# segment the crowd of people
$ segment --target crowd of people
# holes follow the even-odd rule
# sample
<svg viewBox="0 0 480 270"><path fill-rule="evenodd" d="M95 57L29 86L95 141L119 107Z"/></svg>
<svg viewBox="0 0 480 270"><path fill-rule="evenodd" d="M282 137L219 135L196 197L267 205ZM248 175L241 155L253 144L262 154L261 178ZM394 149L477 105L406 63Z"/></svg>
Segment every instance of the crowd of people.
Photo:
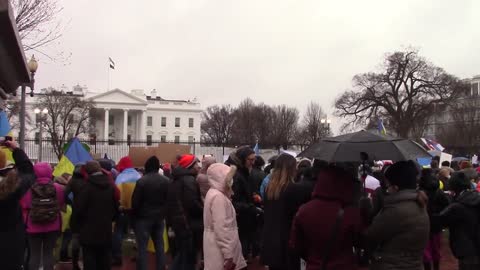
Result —
<svg viewBox="0 0 480 270"><path fill-rule="evenodd" d="M234 270L247 269L249 264L257 258L271 270L299 270L303 261L307 270L349 270L367 266L371 269L440 269L441 247L444 241L444 231L448 228L450 248L457 259L460 270L480 269L480 196L477 191L478 171L469 161L459 164L439 163L434 157L430 168L421 168L415 161L400 161L393 164L355 163L334 163L318 160L298 159L284 152L267 163L248 146L240 147L222 164L212 156L204 156L201 161L189 154L179 156L173 164L164 165L154 156L149 158L142 169L134 168L130 157L124 157L116 164L109 159L93 160L76 166L73 173L54 177L51 164L39 162L34 165L14 141L5 144L12 150L15 165L8 161L4 152L0 150L0 213L4 217L0 225L0 269L54 270L58 254L60 262L72 262L74 270L81 269L81 260L85 270L101 270L125 263L122 244L129 230L135 233L137 269L148 270L147 247L150 240L154 244L156 269L163 270L170 261L169 270ZM370 190L365 187L367 178L380 182L378 188ZM169 239L169 256L164 253L165 234Z"/></svg>

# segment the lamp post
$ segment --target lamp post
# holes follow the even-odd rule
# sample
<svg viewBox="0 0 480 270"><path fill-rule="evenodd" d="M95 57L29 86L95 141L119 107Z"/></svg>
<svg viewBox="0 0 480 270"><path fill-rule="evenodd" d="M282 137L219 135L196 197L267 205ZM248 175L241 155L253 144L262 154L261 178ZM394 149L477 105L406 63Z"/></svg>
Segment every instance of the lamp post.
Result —
<svg viewBox="0 0 480 270"><path fill-rule="evenodd" d="M39 119L39 126L40 124L39 131L39 139L38 158L38 162L41 162L42 158L43 151L42 146L43 127L44 122L47 114L48 114L48 109L44 108L43 111L37 108L34 110L35 114L39 116L37 119Z"/></svg>
<svg viewBox="0 0 480 270"><path fill-rule="evenodd" d="M30 72L30 75L31 79L29 84L23 84L21 87L21 100L20 117L19 115L20 121L19 143L21 149L24 149L25 145L25 119L26 117L25 113L26 109L26 87L28 86L31 90L30 96L33 97L34 83L35 82L34 77L36 72L38 68L38 63L36 59L35 60L34 55L32 55L32 57L28 63L28 68Z"/></svg>

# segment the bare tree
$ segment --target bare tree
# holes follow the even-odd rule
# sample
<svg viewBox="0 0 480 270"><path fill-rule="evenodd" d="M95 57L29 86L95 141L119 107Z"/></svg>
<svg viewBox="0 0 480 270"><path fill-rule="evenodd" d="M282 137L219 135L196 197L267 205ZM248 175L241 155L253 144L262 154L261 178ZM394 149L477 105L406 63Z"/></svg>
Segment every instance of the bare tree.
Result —
<svg viewBox="0 0 480 270"><path fill-rule="evenodd" d="M286 106L287 105L281 105L274 108L275 114L274 122L275 124L272 130L272 143L278 148L282 147L286 148L294 142L297 134L298 123L299 119L299 113L298 109Z"/></svg>
<svg viewBox="0 0 480 270"><path fill-rule="evenodd" d="M447 73L440 67L435 66L422 57L414 50L409 50L402 52L396 52L386 55L385 61L380 72L372 72L356 75L353 79L354 89L345 92L335 101L336 115L350 120L346 125L357 124L366 125L371 118L380 118L389 122L392 128L399 136L408 137L412 135L412 131L416 123L423 123L432 115L435 104L450 104L467 85L454 76Z"/></svg>
<svg viewBox="0 0 480 270"><path fill-rule="evenodd" d="M304 116L302 126L300 129L300 133L303 139L303 143L310 144L316 142L322 138L328 136L330 132L328 123L321 123L322 119L326 119L326 115L319 104L312 101L308 106Z"/></svg>
<svg viewBox="0 0 480 270"><path fill-rule="evenodd" d="M43 54L52 59L52 57L39 50L42 47L60 38L62 30L62 22L57 20L57 16L63 9L58 5L57 0L12 0L12 5L15 11L16 16L15 18L20 37L22 41L25 51L34 50Z"/></svg>
<svg viewBox="0 0 480 270"><path fill-rule="evenodd" d="M203 113L203 120L201 126L202 133L204 134L204 137L207 141L219 146L225 143L230 143L232 139L232 135L233 127L235 123L235 118L234 109L229 105L224 105L220 106L216 105L207 108Z"/></svg>
<svg viewBox="0 0 480 270"><path fill-rule="evenodd" d="M271 138L272 130L275 124L275 112L273 108L266 104L262 103L254 106L252 118L253 122L253 126L252 133L256 140L264 147L268 147L272 146L271 142Z"/></svg>
<svg viewBox="0 0 480 270"><path fill-rule="evenodd" d="M255 138L254 131L256 126L255 123L255 104L249 97L241 102L235 111L235 119L236 119L234 127L233 139L234 143L239 144L253 144L257 138Z"/></svg>
<svg viewBox="0 0 480 270"><path fill-rule="evenodd" d="M39 96L36 106L39 108L45 108L49 110L45 121L46 133L50 136L52 145L57 156L60 159L63 154L63 145L72 137L91 132L95 125L95 118L91 118L94 113L92 113L95 108L93 102L74 95L64 93L50 88L45 94Z"/></svg>

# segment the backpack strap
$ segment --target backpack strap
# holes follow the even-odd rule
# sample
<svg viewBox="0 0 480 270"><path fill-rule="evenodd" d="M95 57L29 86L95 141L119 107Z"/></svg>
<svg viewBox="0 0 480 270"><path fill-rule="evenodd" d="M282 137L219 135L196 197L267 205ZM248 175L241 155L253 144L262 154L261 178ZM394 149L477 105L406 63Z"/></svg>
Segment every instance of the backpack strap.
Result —
<svg viewBox="0 0 480 270"><path fill-rule="evenodd" d="M341 226L343 222L344 212L344 208L342 207L341 206L337 213L335 223L332 229L331 237L328 242L325 243L324 253L322 259L322 270L326 270L327 269L327 265L335 243L337 239L340 229Z"/></svg>

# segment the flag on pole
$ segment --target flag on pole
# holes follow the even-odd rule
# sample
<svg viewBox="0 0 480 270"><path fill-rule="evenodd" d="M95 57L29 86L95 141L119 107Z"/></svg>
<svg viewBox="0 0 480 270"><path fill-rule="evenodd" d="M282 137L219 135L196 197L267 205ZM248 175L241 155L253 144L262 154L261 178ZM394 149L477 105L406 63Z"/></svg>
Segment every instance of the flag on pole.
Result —
<svg viewBox="0 0 480 270"><path fill-rule="evenodd" d="M75 167L75 165L86 162L93 159L90 154L83 146L77 138L73 138L68 148L63 156L62 156L53 173L53 175L57 177L62 175L64 173L68 173L72 175Z"/></svg>
<svg viewBox="0 0 480 270"><path fill-rule="evenodd" d="M111 69L115 69L115 63L112 59L112 58L109 57L109 65Z"/></svg>
<svg viewBox="0 0 480 270"><path fill-rule="evenodd" d="M260 155L258 142L257 142L253 149L255 153L257 156Z"/></svg>
<svg viewBox="0 0 480 270"><path fill-rule="evenodd" d="M383 123L383 121L384 120L380 119L378 121L378 129L379 133L384 134L382 135L386 135L387 134L386 129Z"/></svg>

